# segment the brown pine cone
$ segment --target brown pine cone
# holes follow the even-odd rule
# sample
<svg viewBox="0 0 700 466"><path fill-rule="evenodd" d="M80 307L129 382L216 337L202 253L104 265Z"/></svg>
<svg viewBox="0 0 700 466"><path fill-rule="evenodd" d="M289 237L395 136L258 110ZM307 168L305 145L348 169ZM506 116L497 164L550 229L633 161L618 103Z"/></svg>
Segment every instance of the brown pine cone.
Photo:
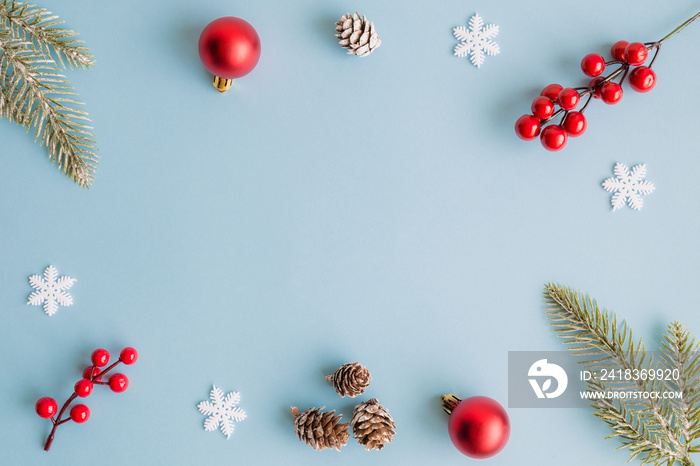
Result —
<svg viewBox="0 0 700 466"><path fill-rule="evenodd" d="M353 397L357 396L363 393L370 384L371 380L371 376L368 370L357 362L342 365L336 370L334 374L326 376L326 380L332 383L337 393L342 397L346 396Z"/></svg>
<svg viewBox="0 0 700 466"><path fill-rule="evenodd" d="M368 401L355 406L350 423L354 433L354 438L359 439L358 443L365 446L366 451L374 449L381 450L386 443L392 443L395 432L395 424L392 418L388 412L383 406L379 404L377 398L373 398Z"/></svg>
<svg viewBox="0 0 700 466"><path fill-rule="evenodd" d="M342 446L346 445L349 436L348 427L349 423L338 423L342 415L334 416L335 411L325 412L320 412L325 406L321 408L312 408L300 414L296 407L291 407L291 412L294 418L295 431L300 441L303 441L312 447L316 450L320 450L334 448L339 451Z"/></svg>

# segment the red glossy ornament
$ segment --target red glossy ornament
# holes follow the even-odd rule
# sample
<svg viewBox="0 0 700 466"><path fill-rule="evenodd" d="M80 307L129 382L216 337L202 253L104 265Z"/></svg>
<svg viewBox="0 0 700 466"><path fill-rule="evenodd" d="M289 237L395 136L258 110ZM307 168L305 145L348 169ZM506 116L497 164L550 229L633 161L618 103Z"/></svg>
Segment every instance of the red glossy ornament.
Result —
<svg viewBox="0 0 700 466"><path fill-rule="evenodd" d="M488 397L476 396L461 400L454 395L442 395L443 409L450 414L448 428L451 441L459 451L470 458L481 459L492 457L501 451L507 443L510 435L510 420L504 408L496 401Z"/></svg>
<svg viewBox="0 0 700 466"><path fill-rule="evenodd" d="M198 46L200 58L205 68L215 76L214 84L219 92L224 92L231 87L232 80L244 76L254 69L260 59L261 47L260 39L254 28L246 21L237 17L228 16L219 18L209 23L201 33Z"/></svg>

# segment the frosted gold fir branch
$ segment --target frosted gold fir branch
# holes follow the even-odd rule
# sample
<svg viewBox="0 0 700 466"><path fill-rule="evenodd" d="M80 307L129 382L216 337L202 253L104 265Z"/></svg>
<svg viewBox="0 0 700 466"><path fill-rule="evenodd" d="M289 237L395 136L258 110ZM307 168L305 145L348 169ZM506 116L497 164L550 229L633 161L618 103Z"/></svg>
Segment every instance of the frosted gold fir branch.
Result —
<svg viewBox="0 0 700 466"><path fill-rule="evenodd" d="M599 392L627 390L631 389L644 392L677 391L682 393L682 398L663 398L645 397L638 399L594 399L591 403L596 415L613 429L613 433L606 438L619 437L622 442L621 448L627 448L631 454L630 460L637 458L642 464L671 465L677 462L684 466L694 466L690 454L700 452L700 446L692 444L700 438L700 366L699 345L694 340L690 340L689 331L678 322L669 323L658 362L647 356L641 339L636 343L626 322L618 323L616 315L599 308L597 301L572 289L549 283L544 288L547 319L567 348L586 359L579 362L588 370L615 369L636 371L649 370L678 370L678 380L638 378L602 381L594 378L587 382L589 390Z"/></svg>
<svg viewBox="0 0 700 466"><path fill-rule="evenodd" d="M27 3L10 0L0 0L0 116L27 128L35 128L35 140L48 147L50 161L58 165L59 169L81 186L88 187L92 184L98 160L97 149L87 112L76 108L85 104L75 99L76 94L65 76L59 73L67 67L88 68L94 66L94 59L80 41L74 39L76 32L56 27L64 22L50 12Z"/></svg>

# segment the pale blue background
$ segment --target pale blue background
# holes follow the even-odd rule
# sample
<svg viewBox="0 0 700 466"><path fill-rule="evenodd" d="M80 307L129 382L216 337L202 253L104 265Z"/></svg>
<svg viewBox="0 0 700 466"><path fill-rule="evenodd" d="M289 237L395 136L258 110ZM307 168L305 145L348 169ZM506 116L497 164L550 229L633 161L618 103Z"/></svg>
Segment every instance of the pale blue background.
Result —
<svg viewBox="0 0 700 466"><path fill-rule="evenodd" d="M0 121L3 178L0 184L0 294L3 309L0 330L0 450L6 464L357 464L472 464L451 446L439 394L488 395L507 405L507 351L512 350L557 350L562 348L543 319L542 284L554 280L589 292L631 324L655 348L667 321L679 319L700 335L698 153L700 22L666 43L657 62L658 86L646 96L628 90L618 106L590 105L588 133L554 155L516 138L511 127L543 85L553 82L585 84L577 63L588 52L606 53L614 40L657 40L697 11L697 2L448 1L197 1L106 2L42 0L85 39L98 61L94 70L67 72L94 122L102 160L93 190L80 190L48 163L46 151L19 127ZM395 442L380 452L366 452L352 440L341 452L316 452L296 440L288 407L329 406L349 417L356 400L339 398L322 377L341 364L358 359L372 371L373 382L364 399L374 395L390 410L398 426ZM511 410L512 438L503 452L483 465L617 465L629 458L589 410ZM86 425L63 425L49 454L41 449L50 424L34 415L33 404L42 395L66 399L93 349L102 346L115 352L128 344L139 348L139 364L125 369L132 386L121 396L102 389L87 400L93 415ZM258 67L224 96L216 93L196 54L197 35L210 20L223 15L239 15L255 25L264 47ZM648 177L657 187L641 211L610 211L609 196L600 186L616 162L648 164ZM453 55L452 27L464 25L474 12L502 28L497 38L503 52L477 68ZM48 318L40 308L27 306L28 278L51 264L78 280L71 291L76 304ZM205 433L196 403L207 398L212 384L242 394L241 406L249 415L228 442L220 432ZM344 54L333 35L336 18L357 8L374 21L383 44L372 56L361 60Z"/></svg>

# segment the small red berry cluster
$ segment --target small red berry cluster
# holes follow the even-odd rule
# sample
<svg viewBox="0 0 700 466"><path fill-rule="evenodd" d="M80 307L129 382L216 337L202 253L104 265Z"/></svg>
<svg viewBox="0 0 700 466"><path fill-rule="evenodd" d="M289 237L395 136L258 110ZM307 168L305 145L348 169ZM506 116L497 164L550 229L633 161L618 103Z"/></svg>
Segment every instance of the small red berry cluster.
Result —
<svg viewBox="0 0 700 466"><path fill-rule="evenodd" d="M49 451L54 438L55 432L58 426L72 420L76 423L83 423L89 419L91 410L84 404L75 404L70 410L69 416L63 419L63 414L76 397L86 398L91 394L95 384L102 385L109 385L110 389L117 393L123 392L128 388L129 382L126 375L119 373L112 374L107 382L102 381L103 376L105 375L120 363L127 365L135 364L139 355L133 347L126 347L121 352L118 360L104 370L100 369L109 363L110 357L108 350L100 348L95 350L91 356L92 365L85 368L81 378L74 386L74 393L67 399L59 412L56 400L50 397L44 397L38 400L35 405L36 413L43 418L51 419L53 427L46 441L44 450Z"/></svg>
<svg viewBox="0 0 700 466"><path fill-rule="evenodd" d="M611 48L612 61L606 61L602 55L593 53L586 55L581 62L581 68L584 74L592 78L586 87L564 88L558 84L551 84L545 87L531 105L532 114L523 115L516 121L515 128L516 135L523 140L532 140L539 135L541 143L547 150L558 151L566 145L568 137L577 137L583 134L587 127L587 121L583 113L593 97L611 105L618 103L622 99L623 93L622 84L629 75L629 85L633 90L643 93L650 91L656 85L656 74L651 68L662 41L648 43L617 41ZM610 65L620 65L606 77L601 76ZM561 123L544 126L561 114ZM648 66L643 66L652 50L656 51ZM584 98L588 98L580 110L576 110ZM618 77L620 82L614 82Z"/></svg>

